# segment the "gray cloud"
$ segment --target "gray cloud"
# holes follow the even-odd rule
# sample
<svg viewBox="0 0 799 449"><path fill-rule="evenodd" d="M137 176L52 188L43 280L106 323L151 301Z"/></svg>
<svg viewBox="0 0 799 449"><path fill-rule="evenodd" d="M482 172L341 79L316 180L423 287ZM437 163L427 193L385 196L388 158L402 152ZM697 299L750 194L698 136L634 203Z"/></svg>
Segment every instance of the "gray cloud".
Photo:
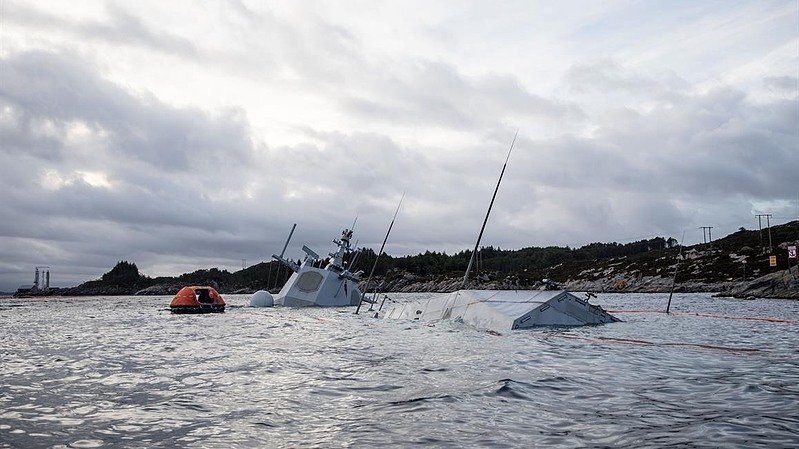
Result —
<svg viewBox="0 0 799 449"><path fill-rule="evenodd" d="M59 158L46 158L35 152L19 152L20 144L1 148L10 160L1 174L10 191L1 207L16 219L0 224L6 245L4 260L19 260L6 271L43 262L71 267L73 282L100 273L119 258L131 258L147 266L182 268L201 267L210 262L235 267L240 256L256 261L278 245L289 222L302 224L296 241L327 248L329 236L359 213L361 243L377 244L399 193L406 189L408 197L391 249L403 253L427 248L452 250L464 248L472 238L487 203L511 130L493 130L480 142L461 148L450 158L435 147L410 149L381 134L324 132L305 126L302 133L319 143L261 148L256 160L246 117L222 115L214 119L199 110L171 108L147 97L136 98L88 70L79 70L58 56L36 53L7 60L11 80L31 79L53 104L36 102L21 80L2 93L4 105L34 121L48 122L61 131L51 135ZM751 198L789 197L783 178L798 164L791 101L777 101L764 105L751 105L742 92L727 88L683 96L680 105L639 113L608 114L596 122L602 125L593 138L565 136L548 140L520 138L485 239L498 246L585 242L601 235L640 237L636 232L672 233L696 218L680 204L723 200L733 191ZM64 135L63 128L77 120L91 124L94 133L110 136L89 153L105 162L99 166L118 185L108 188L77 179L54 190L43 189L36 175L49 163L65 172L82 167L86 162ZM236 192L250 187L252 197L220 202L210 199L222 186ZM32 125L17 140L36 146L41 139ZM25 245L34 242L40 251L22 256ZM229 153L235 155L222 171L214 170ZM203 129L198 150L189 135ZM90 86L97 86L98 94L78 95ZM204 170L213 170L210 184ZM168 129L175 138L162 136Z"/></svg>
<svg viewBox="0 0 799 449"><path fill-rule="evenodd" d="M160 29L147 16L110 7L107 20L70 20L13 5L8 19L31 29L62 28L73 38L63 45L13 44L3 57L0 90L0 215L8 218L0 222L0 291L28 280L30 267L45 263L53 266L55 284L73 284L101 274L120 259L134 260L149 275L170 274L211 266L236 268L243 257L255 263L279 249L291 222L300 224L289 254L305 243L323 253L331 247L330 240L359 213L357 236L362 244L378 246L400 194L408 193L388 248L394 255L430 249L456 251L472 245L515 127L522 127L484 242L504 247L581 243L672 235L709 223L721 234L743 225L756 207L793 211L795 170L799 165L799 123L795 74L772 70L755 82L769 97L758 96L748 85L715 81L701 86L663 67L632 68L604 55L579 59L550 93L530 85L518 70L466 70L447 58L369 53L363 36L319 13L309 12L297 21L270 11L255 13L239 2L221 5L217 19L237 44L216 50ZM194 58L190 66L224 78L221 88L244 80L318 99L329 111L307 110L312 119L278 116L277 123L251 117L245 107L174 106L146 90L107 78L96 43ZM280 144L269 141L263 127L290 131ZM464 36L447 30L447 42L455 46Z"/></svg>
<svg viewBox="0 0 799 449"><path fill-rule="evenodd" d="M367 83L358 85L358 93L342 97L343 107L354 114L372 119L398 123L434 125L466 129L487 126L493 126L508 118L519 120L542 120L549 122L560 120L581 120L585 118L584 112L576 105L547 99L531 93L513 76L496 74L472 79L465 77L454 67L443 63L423 60L417 60L410 64L392 67L390 71L379 74ZM372 100L364 96L378 99Z"/></svg>
<svg viewBox="0 0 799 449"><path fill-rule="evenodd" d="M768 76L763 79L764 85L770 90L788 94L797 95L799 92L799 77L793 76Z"/></svg>
<svg viewBox="0 0 799 449"><path fill-rule="evenodd" d="M238 191L248 179L240 176L241 170L253 163L253 147L246 117L238 110L212 116L199 110L174 108L149 97L135 97L120 87L103 79L85 60L40 52L30 52L3 59L3 82L0 88L0 106L5 112L0 119L0 127L6 131L0 149L4 159L1 170L5 193L0 208L5 216L14 218L0 223L2 240L15 243L3 246L2 259L20 261L6 271L14 271L19 263L57 263L64 258L75 276L85 276L120 256L175 251L192 239L192 247L203 247L203 237L216 234L232 234L240 223L227 217L234 206L223 201L209 201L207 195L214 195L225 189ZM111 186L92 185L79 175L86 172L103 174ZM185 237L155 244L152 234L154 228L163 236L169 230ZM85 266L87 251L95 261L98 255L107 254L98 265ZM37 253L13 251L34 243L43 250ZM46 187L47 172L54 172L60 185ZM77 140L71 135L76 127L87 137ZM132 235L142 237L142 241L128 238ZM90 233L78 232L90 228Z"/></svg>
<svg viewBox="0 0 799 449"><path fill-rule="evenodd" d="M603 61L573 68L566 77L566 82L575 90L619 89L645 95L643 101L664 100L656 102L645 112L617 109L591 118L598 128L591 138L573 139L569 137L541 143L547 149L544 158L550 169L543 172L551 174L563 158L559 153L564 150L578 161L562 184L580 180L588 185L613 189L687 196L705 201L726 197L732 192L754 199L790 197L790 187L784 182L799 165L799 112L796 108L799 91L791 98L774 99L768 102L749 97L745 91L729 86L719 86L703 92L688 90L682 81L671 82L672 76L650 78L625 69L617 64Z"/></svg>
<svg viewBox="0 0 799 449"><path fill-rule="evenodd" d="M255 78L264 76L264 65L253 58L253 53L281 61L284 66L289 68L293 79L281 81L337 99L342 110L359 119L366 118L401 126L438 126L469 129L487 126L496 127L504 121L535 119L551 124L561 120L582 121L586 116L579 106L571 102L555 100L531 93L514 75L498 72L468 77L452 64L424 58L400 59L385 57L367 57L361 40L348 30L310 12L302 24L290 23L270 11L255 12L238 1L228 5L232 16L237 17L248 31L244 36L250 53L232 56L236 68L248 67ZM270 77L280 78L270 65L267 70Z"/></svg>
<svg viewBox="0 0 799 449"><path fill-rule="evenodd" d="M117 4L111 3L106 3L107 21L93 20L71 21L55 15L14 2L6 6L4 19L33 28L46 28L53 27L59 30L68 32L81 38L94 39L112 44L140 46L166 53L187 57L197 56L198 52L196 47L191 41L167 32L156 31L147 26L140 18L130 13Z"/></svg>
<svg viewBox="0 0 799 449"><path fill-rule="evenodd" d="M54 159L63 158L63 142L70 128L79 125L90 128L92 133L104 135L102 145L92 151L117 152L161 168L184 171L198 168L198 162L217 167L248 162L252 149L244 112L233 110L216 120L197 110L172 108L152 98L137 98L118 86L103 79L96 74L97 69L86 65L86 60L73 55L69 57L43 52L29 52L4 59L3 83L0 87L0 99L11 111L2 123L3 129L9 131L11 144L5 147L7 151L20 149L21 142L30 142L33 150L45 158ZM47 133L40 132L47 127Z"/></svg>

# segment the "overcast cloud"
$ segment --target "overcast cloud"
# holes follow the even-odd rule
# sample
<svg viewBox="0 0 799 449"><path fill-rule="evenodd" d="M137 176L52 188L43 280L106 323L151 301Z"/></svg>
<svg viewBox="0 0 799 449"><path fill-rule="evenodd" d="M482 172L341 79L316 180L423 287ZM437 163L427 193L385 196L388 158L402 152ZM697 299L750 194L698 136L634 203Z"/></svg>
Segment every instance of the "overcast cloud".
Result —
<svg viewBox="0 0 799 449"><path fill-rule="evenodd" d="M0 291L31 282L35 265L50 265L53 285L72 285L99 276L120 260L135 261L147 275L169 275L214 266L233 270L266 259L280 248L291 223L299 223L290 254L306 243L323 254L332 249L330 241L358 215L357 237L362 245L378 246L402 191L407 195L387 250L394 256L428 250L458 251L472 245L514 131L520 135L483 242L505 248L632 240L685 233L687 242L702 240L700 226L714 226L714 236L757 225L752 213L772 212L777 223L797 218L799 207L799 7L795 1L724 1L698 2L312 2L146 2L80 1L2 2L0 65Z"/></svg>

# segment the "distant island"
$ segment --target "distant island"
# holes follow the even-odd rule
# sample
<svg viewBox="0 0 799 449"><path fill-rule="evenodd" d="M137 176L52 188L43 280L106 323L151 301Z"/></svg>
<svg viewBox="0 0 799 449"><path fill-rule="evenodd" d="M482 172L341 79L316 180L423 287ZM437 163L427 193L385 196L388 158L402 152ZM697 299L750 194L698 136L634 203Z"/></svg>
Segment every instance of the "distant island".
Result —
<svg viewBox="0 0 799 449"><path fill-rule="evenodd" d="M567 247L532 247L513 250L485 247L479 250L470 288L494 289L562 288L574 291L607 292L669 292L675 265L680 260L675 292L715 292L725 296L799 299L799 276L794 259L789 262L787 248L799 241L799 220L771 227L772 254L768 252L768 239L761 247L761 233L743 229L708 244L685 246L680 257L680 244L673 238L656 238L628 243L593 243L575 249ZM149 277L140 273L135 263L121 261L99 279L69 288L52 288L36 295L172 295L185 285L211 285L223 293L251 293L260 289L277 291L292 273L275 261L263 262L235 272L213 268L200 270L175 277ZM401 257L381 256L371 288L387 292L448 292L460 289L463 274L471 256L471 250L450 254L428 251L421 254ZM353 270L369 271L376 257L373 249L364 249L357 258ZM776 256L776 267L770 266L770 256Z"/></svg>

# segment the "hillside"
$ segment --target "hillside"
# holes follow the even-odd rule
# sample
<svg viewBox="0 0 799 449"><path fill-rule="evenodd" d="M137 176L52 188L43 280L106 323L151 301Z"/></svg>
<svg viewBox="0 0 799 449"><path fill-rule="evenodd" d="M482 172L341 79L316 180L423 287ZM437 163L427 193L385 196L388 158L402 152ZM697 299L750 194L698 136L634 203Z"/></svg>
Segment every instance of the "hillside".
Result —
<svg viewBox="0 0 799 449"><path fill-rule="evenodd" d="M788 271L787 245L799 241L799 220L772 228L772 241L778 267L769 267L769 255L760 248L759 231L740 230L714 242L712 248L700 244L684 247L680 257L679 245L668 245L669 240L655 239L624 245L596 243L572 250L565 248L527 248L514 251L484 250L482 256L482 268L473 275L472 287L494 289L521 288L536 288L545 283L558 285L569 290L603 292L664 292L670 289L675 264L680 260L675 291L727 292L737 296L747 296L749 291L743 286L765 282L769 288L757 287L754 291L763 296L799 298L796 270ZM384 291L450 291L460 288L462 275L466 265L465 261L457 266L464 269L445 273L426 273L418 265L403 269L391 268L379 281ZM469 252L450 257L450 263L459 257L468 262Z"/></svg>
<svg viewBox="0 0 799 449"><path fill-rule="evenodd" d="M47 295L81 296L90 295L173 295L185 285L209 285L224 293L247 293L262 289L273 289L284 284L290 274L287 269L276 262L260 263L235 272L215 268L199 270L174 277L161 277L151 278L140 273L135 263L120 260L114 268L99 279L86 282L76 287L50 290Z"/></svg>
<svg viewBox="0 0 799 449"><path fill-rule="evenodd" d="M661 237L624 244L614 243L594 243L575 249L567 247L533 247L511 250L487 247L481 249L471 277L471 288L494 289L538 288L544 285L578 291L655 292L669 291L676 262L680 260L675 291L723 292L737 297L750 295L799 298L799 277L794 270L788 272L787 245L799 239L799 220L772 227L772 239L778 267L769 267L769 255L760 248L759 231L741 230L713 242L712 248L696 245L684 247L681 254L676 239ZM77 287L51 290L47 295L172 295L185 285L210 285L225 293L247 293L262 289L277 290L288 279L290 272L276 262L263 262L235 272L215 268L200 270L175 277L149 277L140 273L135 263L122 261L99 279L86 282ZM421 254L399 257L382 256L376 271L376 278L372 284L382 291L425 291L446 292L460 289L462 277L471 256L471 251L463 251L452 255L429 251ZM358 258L353 270L369 271L374 261L375 253L367 248Z"/></svg>

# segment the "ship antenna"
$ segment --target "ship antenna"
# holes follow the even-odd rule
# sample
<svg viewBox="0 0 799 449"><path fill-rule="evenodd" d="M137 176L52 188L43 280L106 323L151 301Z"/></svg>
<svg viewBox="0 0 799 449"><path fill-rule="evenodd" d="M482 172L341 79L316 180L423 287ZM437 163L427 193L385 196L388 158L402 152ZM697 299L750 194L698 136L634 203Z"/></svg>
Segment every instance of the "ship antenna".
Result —
<svg viewBox="0 0 799 449"><path fill-rule="evenodd" d="M468 277L475 259L475 255L480 244L483 234L499 188L507 166L508 161L515 143L518 133L518 129L517 129L511 144L507 155L490 203L473 251L472 251L470 259L463 279L462 288L466 287L468 281Z"/></svg>
<svg viewBox="0 0 799 449"><path fill-rule="evenodd" d="M353 223L350 229L352 231L354 231L358 218L359 215L356 211L356 215Z"/></svg>
<svg viewBox="0 0 799 449"><path fill-rule="evenodd" d="M288 245L292 237L297 225L298 224L294 223L291 229L283 248L280 255L280 258L283 258L284 255Z"/></svg>
<svg viewBox="0 0 799 449"><path fill-rule="evenodd" d="M380 256L383 252L385 246L394 224L397 215L404 198L406 192L403 192L390 224L379 252L376 257L375 261L372 267L364 289L355 312L355 314L358 314L374 273Z"/></svg>
<svg viewBox="0 0 799 449"><path fill-rule="evenodd" d="M684 237L686 232L683 230L682 236L680 244L680 248L674 271L673 276L670 292L666 309L666 314L669 314L670 306L675 286L677 273L683 247Z"/></svg>

